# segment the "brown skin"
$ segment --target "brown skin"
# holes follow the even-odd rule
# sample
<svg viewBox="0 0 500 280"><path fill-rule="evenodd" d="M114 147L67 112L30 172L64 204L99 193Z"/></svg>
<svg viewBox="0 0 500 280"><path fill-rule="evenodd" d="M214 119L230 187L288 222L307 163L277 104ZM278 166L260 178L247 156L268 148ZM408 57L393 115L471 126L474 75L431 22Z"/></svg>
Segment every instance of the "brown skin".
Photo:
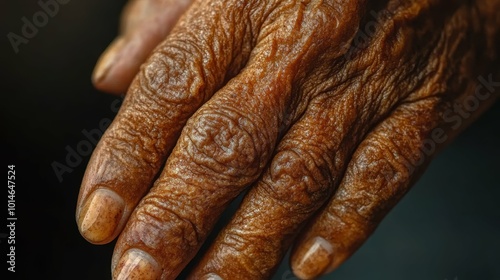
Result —
<svg viewBox="0 0 500 280"><path fill-rule="evenodd" d="M77 210L77 221L83 236L92 243L101 244L109 242L119 235L112 262L114 279L174 279L195 255L224 209L242 190L250 189L239 209L191 273L193 279L262 279L269 278L296 236L300 231L291 260L294 273L302 279L315 278L338 267L365 241L385 215L416 181L433 155L494 102L499 95L480 86L478 76L495 81L500 80L498 65L500 0L482 1L371 1L357 0L317 1L195 0L171 31L168 27L135 50L141 55L126 56L138 35L126 35L126 41L106 54L119 60L99 64L95 73L105 73L95 80L98 88L114 92L124 89L135 74L121 110L93 153L82 184ZM129 5L123 21L146 28L140 34L155 29L142 22L159 14L163 9L150 9L151 17L142 17L144 9L135 1ZM366 29L373 21L370 11L386 11L373 29ZM160 16L162 22L174 22L186 6L176 8L176 15ZM372 32L362 44L359 30ZM135 65L150 54L137 75ZM421 152L433 143L436 147L428 154ZM152 41L161 42L150 55Z"/></svg>
<svg viewBox="0 0 500 280"><path fill-rule="evenodd" d="M95 70L92 76L92 81L96 87L105 91L116 93L124 93L139 70L141 64L143 64L152 51L169 33L180 17L194 0L136 0L128 3L123 12L119 36L113 42L101 57Z"/></svg>

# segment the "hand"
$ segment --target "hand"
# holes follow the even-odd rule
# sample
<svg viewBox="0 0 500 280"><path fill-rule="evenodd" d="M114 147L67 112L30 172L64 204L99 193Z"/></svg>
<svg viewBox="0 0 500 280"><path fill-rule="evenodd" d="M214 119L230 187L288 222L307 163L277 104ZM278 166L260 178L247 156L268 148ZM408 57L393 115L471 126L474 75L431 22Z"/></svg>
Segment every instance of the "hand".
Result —
<svg viewBox="0 0 500 280"><path fill-rule="evenodd" d="M412 2L347 0L343 1L237 1L197 0L189 7L166 38L155 37L155 42L162 41L150 55L134 78L122 107L93 154L82 183L76 214L80 232L90 242L100 244L109 242L119 235L112 262L113 278L118 279L174 279L195 255L225 207L243 190L250 188L239 209L190 274L193 279L263 279L269 278L289 246L296 240L291 262L295 275L304 279L317 277L338 267L367 239L387 212L396 204L423 171L434 154L498 98L498 56L500 19L496 16L500 1L452 1L436 0ZM97 83L98 87L116 92L127 87L129 78L136 74L137 67L149 53L150 47L134 49L137 55L127 57L129 44L155 45L140 40L154 27L145 28L140 35L130 35L115 52L122 53L119 60L109 60ZM134 10L129 8L124 19L133 18Z"/></svg>

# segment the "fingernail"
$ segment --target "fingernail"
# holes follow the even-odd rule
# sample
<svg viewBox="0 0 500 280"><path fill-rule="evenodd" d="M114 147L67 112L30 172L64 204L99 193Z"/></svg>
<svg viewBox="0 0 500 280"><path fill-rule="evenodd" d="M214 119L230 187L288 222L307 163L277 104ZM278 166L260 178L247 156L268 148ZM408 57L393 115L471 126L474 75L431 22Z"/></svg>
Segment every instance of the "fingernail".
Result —
<svg viewBox="0 0 500 280"><path fill-rule="evenodd" d="M122 47L124 43L124 39L122 37L118 37L111 43L104 53L100 58L93 72L92 79L94 83L98 83L105 79L106 75L110 72L110 70L115 63L117 59L117 55Z"/></svg>
<svg viewBox="0 0 500 280"><path fill-rule="evenodd" d="M147 280L155 280L160 278L162 272L157 262L147 253L141 250L137 249L130 249L122 256L119 262L114 271L113 275L113 279L118 280L136 279Z"/></svg>
<svg viewBox="0 0 500 280"><path fill-rule="evenodd" d="M316 237L311 239L301 246L295 254L292 263L292 268L295 275L302 279L308 279L315 278L323 274L330 266L333 260L333 246L328 241L321 237Z"/></svg>
<svg viewBox="0 0 500 280"><path fill-rule="evenodd" d="M91 243L102 243L108 240L114 236L114 233L123 216L125 205L123 200L119 195L112 191L107 189L97 189L90 195L81 210L79 216L79 228L82 235Z"/></svg>
<svg viewBox="0 0 500 280"><path fill-rule="evenodd" d="M223 280L220 276L214 273L210 273L205 275L200 279L203 280Z"/></svg>

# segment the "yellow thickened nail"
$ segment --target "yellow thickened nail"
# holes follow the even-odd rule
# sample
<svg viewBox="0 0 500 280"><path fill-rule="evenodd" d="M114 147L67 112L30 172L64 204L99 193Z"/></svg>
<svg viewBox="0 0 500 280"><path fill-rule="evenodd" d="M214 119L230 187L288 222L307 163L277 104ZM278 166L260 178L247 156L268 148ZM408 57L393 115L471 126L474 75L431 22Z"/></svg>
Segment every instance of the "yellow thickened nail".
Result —
<svg viewBox="0 0 500 280"><path fill-rule="evenodd" d="M91 243L103 243L111 241L110 238L114 237L115 231L123 216L125 204L122 198L113 191L106 189L97 189L88 197L86 203L82 208L79 217L79 228L82 235Z"/></svg>

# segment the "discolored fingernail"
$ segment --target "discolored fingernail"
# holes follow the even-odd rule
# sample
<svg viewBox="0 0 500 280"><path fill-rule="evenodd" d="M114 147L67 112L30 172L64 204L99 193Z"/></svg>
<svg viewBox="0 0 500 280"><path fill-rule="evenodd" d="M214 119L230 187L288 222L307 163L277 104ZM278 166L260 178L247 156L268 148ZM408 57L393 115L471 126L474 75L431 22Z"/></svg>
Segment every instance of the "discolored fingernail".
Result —
<svg viewBox="0 0 500 280"><path fill-rule="evenodd" d="M210 273L205 275L199 280L223 280L220 276L214 273Z"/></svg>
<svg viewBox="0 0 500 280"><path fill-rule="evenodd" d="M116 63L118 56L117 56L123 46L125 42L124 37L118 37L111 43L104 53L100 58L93 72L92 79L94 83L99 83L105 79L107 74L108 74L115 63Z"/></svg>
<svg viewBox="0 0 500 280"><path fill-rule="evenodd" d="M113 279L118 280L138 279L145 280L153 280L160 279L161 275L161 269L156 261L147 253L141 250L137 249L129 249L121 258L116 267L113 273Z"/></svg>
<svg viewBox="0 0 500 280"><path fill-rule="evenodd" d="M309 240L298 249L292 260L292 268L295 275L302 279L311 279L319 276L326 272L333 260L333 247L328 241L321 237L316 237Z"/></svg>
<svg viewBox="0 0 500 280"><path fill-rule="evenodd" d="M87 199L87 200L81 209L79 215L78 223L81 234L91 243L103 243L109 241L114 235L115 231L123 216L125 205L124 201L119 195L112 191L107 189L96 189Z"/></svg>

